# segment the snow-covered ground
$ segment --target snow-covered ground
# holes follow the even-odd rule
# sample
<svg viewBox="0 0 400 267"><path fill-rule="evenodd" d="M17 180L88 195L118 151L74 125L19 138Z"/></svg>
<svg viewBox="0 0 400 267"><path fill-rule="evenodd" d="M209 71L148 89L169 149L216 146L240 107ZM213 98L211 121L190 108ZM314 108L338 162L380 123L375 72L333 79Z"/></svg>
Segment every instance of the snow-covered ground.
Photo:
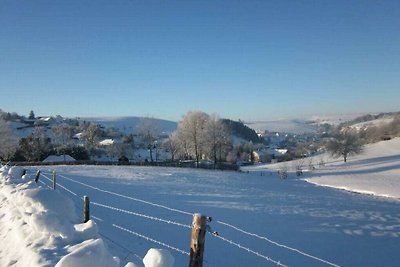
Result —
<svg viewBox="0 0 400 267"><path fill-rule="evenodd" d="M359 193L372 194L378 196L388 197L400 199L400 138L396 138L388 141L384 141L373 144L366 145L362 153L354 156L350 156L347 163L344 163L342 158L335 159L326 153L303 160L304 180L313 184L347 190ZM275 170L277 171L285 167L294 172L299 161L288 162L266 165L261 165L244 168L247 171ZM309 172L310 159L316 170ZM325 166L320 166L321 159L325 164Z"/></svg>
<svg viewBox="0 0 400 267"><path fill-rule="evenodd" d="M113 257L119 257L119 266L143 266L143 259L150 248L164 249L170 252L174 258L175 266L187 266L188 262L192 214L198 212L212 217L212 221L208 223L211 232L217 231L220 235L207 234L206 238L204 266L274 266L278 263L284 266L397 266L400 261L400 213L398 196L399 184L395 178L399 173L398 154L400 141L396 139L366 147L365 154L349 158L347 165L323 155L326 165L312 172L306 172L302 178L290 172L287 180L279 179L276 173L280 165L256 166L243 173L186 169L125 166L65 166L39 167L42 171L38 187L34 182L18 184L2 180L0 192L1 201L0 234L0 266L52 266L80 247L85 248L87 252L75 253L74 260L87 260L86 266L99 266L91 263L99 254L107 260L118 263ZM363 187L359 191L371 191L378 194L378 190L394 189L380 193L394 198L379 197L328 188L305 182L303 178L316 183L338 183L337 187L350 186L344 183L354 180L358 186L368 181L379 180L374 189ZM75 214L82 214L82 199L84 195L90 196L92 223L88 225L80 223L82 219ZM42 211L49 210L52 202L62 207L62 215L44 215ZM57 192L45 188L51 185L52 170L57 172ZM48 217L64 215L66 219L55 223ZM100 249L92 250L86 246L87 239ZM31 179L38 168L30 167L27 172ZM393 182L388 187L381 186L389 181ZM314 159L316 166L319 160Z"/></svg>
<svg viewBox="0 0 400 267"><path fill-rule="evenodd" d="M88 121L96 123L101 125L105 127L112 127L116 129L125 134L137 133L138 126L145 117L139 117L129 116L127 117L89 117L79 119L82 121ZM155 124L160 132L168 134L176 130L177 126L177 122L167 120L152 118L148 118Z"/></svg>
<svg viewBox="0 0 400 267"><path fill-rule="evenodd" d="M340 114L320 116L313 116L309 118L283 119L272 120L258 121L250 121L246 122L246 125L251 128L252 128L258 132L263 132L267 130L271 132L282 132L299 134L308 133L312 133L316 131L319 125L324 124L337 125L341 123L355 119L355 118L366 114Z"/></svg>

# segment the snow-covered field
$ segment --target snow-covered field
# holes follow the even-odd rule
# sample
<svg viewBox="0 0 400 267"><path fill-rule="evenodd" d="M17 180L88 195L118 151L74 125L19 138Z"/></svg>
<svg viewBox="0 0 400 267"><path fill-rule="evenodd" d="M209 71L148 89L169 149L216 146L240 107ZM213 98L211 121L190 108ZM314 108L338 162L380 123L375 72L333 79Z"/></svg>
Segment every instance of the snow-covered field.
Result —
<svg viewBox="0 0 400 267"><path fill-rule="evenodd" d="M361 154L349 157L348 162L344 163L342 158L334 159L327 153L312 157L303 161L303 167L306 171L303 177L305 181L318 185L342 189L354 192L368 194L385 197L400 199L400 138L396 138L388 141L384 141L373 144L366 145ZM245 168L246 171L279 170L285 167L294 172L299 161L288 162L266 165L261 165ZM316 170L309 172L309 166L310 159ZM318 166L322 159L326 166Z"/></svg>
<svg viewBox="0 0 400 267"><path fill-rule="evenodd" d="M187 266L189 249L192 214L198 212L212 217L211 229L218 232L219 236L208 234L206 238L204 266L275 266L278 262L285 266L398 266L400 241L399 174L399 138L366 147L365 154L350 158L346 165L325 156L326 166L297 178L291 171L287 180L280 180L275 172L281 165L256 166L243 173L187 169L120 166L69 166L41 167L42 172L39 185L25 180L1 180L0 196L2 200L0 208L0 266L52 266L67 258L68 253L75 253L72 262L79 263L79 259L87 259L86 266L102 266L90 264L101 258L114 264L143 266L142 259L150 248L160 248L168 250L174 256L175 266ZM81 225L82 201L83 195L90 196L93 223ZM388 196L392 198L353 193L342 190L336 190L308 183L304 179L310 182L339 187L354 188L363 185L354 191L366 191ZM51 185L52 170L56 170L58 183L56 193L46 187ZM38 168L30 167L27 172L31 179ZM53 210L54 206L60 207L58 213ZM119 262L112 257L119 257Z"/></svg>

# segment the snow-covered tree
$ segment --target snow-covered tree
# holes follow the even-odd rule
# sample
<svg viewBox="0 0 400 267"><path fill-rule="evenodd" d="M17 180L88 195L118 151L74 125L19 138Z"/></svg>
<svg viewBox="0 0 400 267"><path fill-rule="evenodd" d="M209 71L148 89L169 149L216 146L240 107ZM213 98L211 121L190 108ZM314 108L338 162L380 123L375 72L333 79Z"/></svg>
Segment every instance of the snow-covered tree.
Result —
<svg viewBox="0 0 400 267"><path fill-rule="evenodd" d="M150 158L153 163L153 150L155 147L155 141L157 140L159 133L159 127L158 123L155 119L151 118L143 118L137 126L139 135L142 137L142 140L145 146L149 151Z"/></svg>
<svg viewBox="0 0 400 267"><path fill-rule="evenodd" d="M61 124L59 125L53 126L52 129L55 136L55 142L56 144L61 146L64 147L71 143L74 132L74 130L72 126L65 124Z"/></svg>
<svg viewBox="0 0 400 267"><path fill-rule="evenodd" d="M82 139L84 140L86 149L90 152L89 153L93 152L98 146L98 143L102 133L102 131L100 127L98 125L90 123L91 124L86 125L86 126L82 133Z"/></svg>
<svg viewBox="0 0 400 267"><path fill-rule="evenodd" d="M29 161L39 161L45 158L49 154L50 148L50 140L46 135L45 131L43 127L36 127L31 135L27 137L20 140L20 146L21 152L25 159Z"/></svg>
<svg viewBox="0 0 400 267"><path fill-rule="evenodd" d="M350 129L345 129L335 134L333 138L327 143L326 148L333 156L342 157L346 163L348 156L361 153L363 146L361 142L358 134L354 131Z"/></svg>
<svg viewBox="0 0 400 267"><path fill-rule="evenodd" d="M182 147L179 139L178 132L173 132L168 136L168 140L165 144L165 146L166 150L170 152L171 156L171 161L174 161L175 159L175 158L181 150Z"/></svg>
<svg viewBox="0 0 400 267"><path fill-rule="evenodd" d="M122 155L129 157L126 155L132 155L132 159L134 158L135 142L133 134L129 134L122 137Z"/></svg>
<svg viewBox="0 0 400 267"><path fill-rule="evenodd" d="M0 119L0 156L1 160L5 160L7 161L11 159L11 158L15 153L17 149L18 145L18 140L16 136L14 134L8 123L2 119Z"/></svg>
<svg viewBox="0 0 400 267"><path fill-rule="evenodd" d="M205 129L206 125L209 118L209 115L203 112L199 111L191 111L186 113L183 118L178 127L179 135L183 142L187 144L189 154L196 159L196 166L199 167L199 161L203 151L204 153Z"/></svg>
<svg viewBox="0 0 400 267"><path fill-rule="evenodd" d="M213 160L215 165L217 164L218 160L221 161L225 158L231 147L231 136L230 132L226 126L222 122L217 115L213 115L209 117L205 126L204 137L205 141L204 144L208 157Z"/></svg>

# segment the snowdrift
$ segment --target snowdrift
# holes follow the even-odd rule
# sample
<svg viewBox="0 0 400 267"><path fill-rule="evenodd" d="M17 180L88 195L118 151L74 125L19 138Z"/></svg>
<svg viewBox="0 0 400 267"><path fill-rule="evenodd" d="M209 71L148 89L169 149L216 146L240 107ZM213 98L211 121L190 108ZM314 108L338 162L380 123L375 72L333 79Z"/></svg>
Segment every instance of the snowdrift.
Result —
<svg viewBox="0 0 400 267"><path fill-rule="evenodd" d="M87 223L80 223L76 211L74 203L71 199L57 191L39 186L35 183L33 178L26 174L22 167L9 167L5 165L0 168L0 196L1 200L0 209L0 238L2 245L0 251L0 266L45 266L68 267L115 267L120 266L120 260L110 254L104 242L99 235L96 223L90 219ZM150 249L144 260L145 266L150 267L169 267L173 266L174 259L168 251L154 249ZM128 262L125 266L135 267L132 262Z"/></svg>

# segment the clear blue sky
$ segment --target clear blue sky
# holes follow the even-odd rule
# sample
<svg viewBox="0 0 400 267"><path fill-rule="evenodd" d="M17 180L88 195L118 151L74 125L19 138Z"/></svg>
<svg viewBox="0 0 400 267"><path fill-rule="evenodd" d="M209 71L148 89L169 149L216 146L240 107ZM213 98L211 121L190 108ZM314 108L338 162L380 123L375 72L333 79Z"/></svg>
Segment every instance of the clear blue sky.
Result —
<svg viewBox="0 0 400 267"><path fill-rule="evenodd" d="M288 1L184 0L180 1L154 0L91 0L39 1L0 0L0 109L26 115L33 109L37 115L88 116L108 116L146 115L178 121L188 110L199 110L234 119L254 120L287 117L297 117L319 114L389 111L400 110L400 1L350 1L346 0Z"/></svg>

